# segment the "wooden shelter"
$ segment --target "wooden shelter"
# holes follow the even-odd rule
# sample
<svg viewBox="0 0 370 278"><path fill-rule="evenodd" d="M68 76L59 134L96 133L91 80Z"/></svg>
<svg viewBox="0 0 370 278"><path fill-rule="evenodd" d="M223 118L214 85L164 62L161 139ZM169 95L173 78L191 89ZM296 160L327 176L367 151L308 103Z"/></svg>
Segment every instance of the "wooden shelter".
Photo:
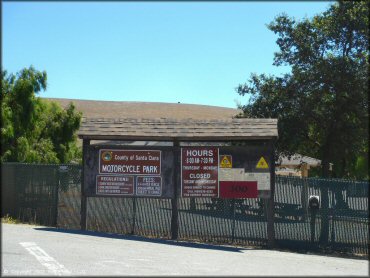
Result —
<svg viewBox="0 0 370 278"><path fill-rule="evenodd" d="M178 231L178 218L177 203L179 183L181 181L181 193L182 191L182 165L180 168L181 155L187 152L187 143L196 143L203 144L204 149L213 147L215 142L240 142L239 147L233 146L214 148L217 152L216 161L216 181L219 174L219 158L218 153L227 151L233 154L239 167L247 167L249 172L254 171L256 175L268 176L268 186L265 190L266 183L262 183L265 189L258 192L267 199L266 206L268 222L268 244L273 247L274 235L273 213L274 205L273 201L275 164L274 155L274 142L278 136L277 119L248 119L244 118L218 119L201 119L141 118L84 118L78 133L79 138L83 140L83 177L81 197L81 229L86 229L87 197L95 197L99 190L94 191L94 186L98 187L98 178L102 176L100 165L104 159L104 153L128 152L130 148L134 151L145 150L160 153L160 147L143 147L149 141L164 142L170 142L172 146L162 147L163 160L160 164L163 169L158 179L163 181L162 185L167 195L163 195L164 198L171 198L172 208L171 229L172 239L176 239ZM112 141L121 142L144 142L139 149L125 146L120 148L112 145ZM225 187L234 182L246 185L250 182L224 181ZM99 145L90 145L91 140L97 140L106 143ZM256 169L261 161L268 166L263 169ZM221 187L221 181L217 191L220 195ZM257 193L257 181L254 184L256 195ZM245 162L253 156L253 161ZM105 174L109 178L109 173Z"/></svg>

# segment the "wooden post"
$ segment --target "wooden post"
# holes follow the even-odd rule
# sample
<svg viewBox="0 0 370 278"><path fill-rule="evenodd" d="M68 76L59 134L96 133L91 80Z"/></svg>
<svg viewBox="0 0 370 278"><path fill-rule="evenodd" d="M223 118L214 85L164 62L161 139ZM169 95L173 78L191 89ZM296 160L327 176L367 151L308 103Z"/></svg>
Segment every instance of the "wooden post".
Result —
<svg viewBox="0 0 370 278"><path fill-rule="evenodd" d="M268 247L270 248L274 248L275 246L275 242L274 221L274 201L275 179L275 163L274 146L274 142L272 141L270 145L270 194L270 198L266 201L268 201L267 218L267 225L268 243Z"/></svg>
<svg viewBox="0 0 370 278"><path fill-rule="evenodd" d="M306 178L308 177L308 173L309 167L307 163L303 163L300 168L301 173L301 177L305 177Z"/></svg>
<svg viewBox="0 0 370 278"><path fill-rule="evenodd" d="M81 230L85 231L87 228L87 198L85 192L85 183L84 179L85 171L85 163L86 149L90 144L90 140L86 139L83 139L83 145L82 164L82 169L81 188L81 208L80 212L81 216L81 223L80 221Z"/></svg>
<svg viewBox="0 0 370 278"><path fill-rule="evenodd" d="M174 163L173 184L174 188L174 196L171 200L172 211L171 222L171 239L175 241L178 237L178 175L181 162L179 160L179 152L181 151L179 147L179 143L178 141L174 141L173 143Z"/></svg>

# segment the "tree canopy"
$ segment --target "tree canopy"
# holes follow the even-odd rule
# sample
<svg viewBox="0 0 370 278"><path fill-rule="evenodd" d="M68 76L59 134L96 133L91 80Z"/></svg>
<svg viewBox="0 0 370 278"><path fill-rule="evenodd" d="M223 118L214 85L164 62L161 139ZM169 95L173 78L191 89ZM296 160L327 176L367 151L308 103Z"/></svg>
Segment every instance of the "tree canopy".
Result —
<svg viewBox="0 0 370 278"><path fill-rule="evenodd" d="M249 102L241 107L243 111L242 117L265 117L278 118L279 136L277 147L279 153L291 154L296 152L323 160L321 177L329 177L329 162L334 164L333 177L368 178L368 156L369 146L368 125L369 121L368 104L369 34L369 7L367 1L340 1L333 4L324 12L309 19L296 20L285 14L279 15L267 27L278 36L276 42L280 50L274 54L273 66L290 65L291 72L281 76L262 75L252 74L248 82L237 87L237 92L241 95L250 95Z"/></svg>
<svg viewBox="0 0 370 278"><path fill-rule="evenodd" d="M1 103L1 162L8 162L51 163L66 163L74 161L80 162L81 158L81 151L76 144L77 139L75 132L79 129L81 118L81 113L77 112L72 102L66 109L61 108L57 103L46 101L37 96L42 91L46 90L47 86L47 73L38 71L33 66L23 69L16 74L9 74L5 71L1 72L2 88L0 97Z"/></svg>

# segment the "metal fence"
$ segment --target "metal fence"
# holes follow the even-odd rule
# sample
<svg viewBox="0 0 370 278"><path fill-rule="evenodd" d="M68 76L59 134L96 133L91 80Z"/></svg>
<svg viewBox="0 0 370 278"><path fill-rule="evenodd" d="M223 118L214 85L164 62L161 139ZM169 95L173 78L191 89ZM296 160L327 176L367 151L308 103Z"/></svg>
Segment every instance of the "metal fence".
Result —
<svg viewBox="0 0 370 278"><path fill-rule="evenodd" d="M56 225L57 209L56 205L58 201L59 175L58 166L54 165L35 165L19 163L5 163L1 165L2 197L2 214L6 213L24 222L32 222L44 225Z"/></svg>
<svg viewBox="0 0 370 278"><path fill-rule="evenodd" d="M306 178L275 176L275 192L274 225L276 246L296 250L307 250L319 248L320 237L324 225L328 226L325 250L367 255L369 246L369 216L368 199L369 183L347 180ZM2 216L6 214L25 222L70 229L80 229L81 189L81 165L45 165L35 164L5 163L1 165L2 177ZM195 240L203 242L263 247L267 245L267 229L266 206L263 199L178 198L178 219L179 223L178 240ZM149 237L171 238L171 218L172 212L171 199L95 197L87 199L87 229L90 230L124 234L134 234ZM308 198L312 195L320 196L321 206L315 218L308 207Z"/></svg>

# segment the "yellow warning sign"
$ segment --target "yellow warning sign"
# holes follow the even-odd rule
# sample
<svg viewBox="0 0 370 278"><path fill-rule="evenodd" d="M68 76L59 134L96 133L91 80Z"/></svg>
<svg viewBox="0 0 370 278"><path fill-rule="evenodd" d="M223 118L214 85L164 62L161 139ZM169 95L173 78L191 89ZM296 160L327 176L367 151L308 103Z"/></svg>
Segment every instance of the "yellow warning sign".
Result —
<svg viewBox="0 0 370 278"><path fill-rule="evenodd" d="M261 157L256 166L257 169L268 169L269 167L265 159L263 158L265 157Z"/></svg>
<svg viewBox="0 0 370 278"><path fill-rule="evenodd" d="M220 158L220 168L232 168L232 156L230 155L222 155Z"/></svg>

